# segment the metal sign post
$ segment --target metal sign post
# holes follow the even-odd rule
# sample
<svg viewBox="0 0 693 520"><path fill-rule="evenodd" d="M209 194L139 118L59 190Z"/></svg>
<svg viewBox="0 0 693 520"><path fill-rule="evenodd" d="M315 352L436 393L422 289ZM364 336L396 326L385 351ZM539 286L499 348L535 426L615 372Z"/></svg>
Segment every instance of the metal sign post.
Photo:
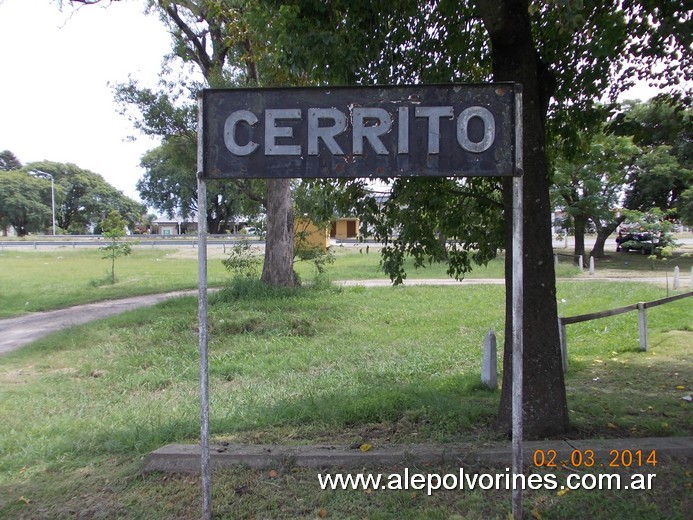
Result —
<svg viewBox="0 0 693 520"><path fill-rule="evenodd" d="M523 325L523 294L524 280L523 267L524 245L523 220L523 176L513 177L512 187L513 191L512 232L512 382L512 444L513 462L512 467L514 475L519 475L523 473ZM515 164L518 171L523 171L523 160L522 93L517 91L515 107L516 112L515 153ZM521 520L523 516L522 509L522 489L512 489L512 511L514 520Z"/></svg>
<svg viewBox="0 0 693 520"><path fill-rule="evenodd" d="M200 396L202 503L203 519L211 518L211 465L210 461L207 302L206 179L348 178L501 176L513 178L512 239L512 314L513 378L512 420L513 474L522 474L522 377L523 281L522 90L520 85L509 83L463 85L265 89L209 89L202 91L198 104L198 221ZM522 489L512 489L513 518L522 518Z"/></svg>
<svg viewBox="0 0 693 520"><path fill-rule="evenodd" d="M199 130L197 155L198 169L197 179L198 187L198 316L200 375L200 412L201 446L202 513L202 519L207 520L211 518L211 474L209 420L208 348L207 248L207 224L206 220L207 208L206 183L202 168L203 132ZM198 128L202 129L202 107L201 100L198 104Z"/></svg>

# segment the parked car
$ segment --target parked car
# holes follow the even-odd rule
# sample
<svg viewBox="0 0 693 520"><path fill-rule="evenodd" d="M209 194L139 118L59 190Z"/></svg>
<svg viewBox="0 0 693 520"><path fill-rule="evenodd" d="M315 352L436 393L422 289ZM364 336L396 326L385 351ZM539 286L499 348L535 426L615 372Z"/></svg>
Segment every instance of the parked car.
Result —
<svg viewBox="0 0 693 520"><path fill-rule="evenodd" d="M255 227L246 227L242 229L242 232L247 235L251 235L254 236L258 234L258 229Z"/></svg>
<svg viewBox="0 0 693 520"><path fill-rule="evenodd" d="M649 255L659 253L664 245L660 237L656 237L647 231L643 233L628 233L624 234L620 233L616 240L617 246L617 252L624 251L624 252L635 251Z"/></svg>

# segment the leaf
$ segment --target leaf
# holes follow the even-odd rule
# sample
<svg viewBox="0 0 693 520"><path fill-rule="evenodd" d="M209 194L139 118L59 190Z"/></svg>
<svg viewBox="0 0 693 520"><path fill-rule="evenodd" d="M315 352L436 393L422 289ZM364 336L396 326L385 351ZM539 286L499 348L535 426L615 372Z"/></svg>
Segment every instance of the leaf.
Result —
<svg viewBox="0 0 693 520"><path fill-rule="evenodd" d="M29 504L30 502L31 501L23 496L20 496L19 499L19 501L24 503L25 504Z"/></svg>
<svg viewBox="0 0 693 520"><path fill-rule="evenodd" d="M540 512L535 509L532 509L531 512L531 517L536 520L542 520L542 517Z"/></svg>
<svg viewBox="0 0 693 520"><path fill-rule="evenodd" d="M270 478L277 478L278 474L276 470L270 470L268 474Z"/></svg>
<svg viewBox="0 0 693 520"><path fill-rule="evenodd" d="M373 448L372 444L364 443L359 446L360 451L365 453L366 452Z"/></svg>
<svg viewBox="0 0 693 520"><path fill-rule="evenodd" d="M557 496L564 496L571 490L567 488L563 488L557 492Z"/></svg>
<svg viewBox="0 0 693 520"><path fill-rule="evenodd" d="M685 386L681 385L677 385L676 388L676 390L685 390Z"/></svg>
<svg viewBox="0 0 693 520"><path fill-rule="evenodd" d="M327 518L328 514L328 513L325 509L321 508L318 512L318 516L321 518Z"/></svg>
<svg viewBox="0 0 693 520"><path fill-rule="evenodd" d="M619 429L618 425L617 425L613 423L610 422L606 424L609 429Z"/></svg>

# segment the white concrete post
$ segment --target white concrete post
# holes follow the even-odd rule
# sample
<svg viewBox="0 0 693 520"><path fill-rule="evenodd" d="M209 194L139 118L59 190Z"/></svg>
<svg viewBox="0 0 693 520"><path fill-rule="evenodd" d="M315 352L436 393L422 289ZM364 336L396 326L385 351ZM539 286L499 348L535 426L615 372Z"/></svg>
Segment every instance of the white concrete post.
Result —
<svg viewBox="0 0 693 520"><path fill-rule="evenodd" d="M673 289L676 290L680 289L681 286L680 281L680 270L678 266L675 266L674 271Z"/></svg>
<svg viewBox="0 0 693 520"><path fill-rule="evenodd" d="M578 258L578 264L579 272L583 273L583 255L579 255Z"/></svg>
<svg viewBox="0 0 693 520"><path fill-rule="evenodd" d="M481 377L482 384L484 384L488 389L495 390L497 387L497 357L496 353L497 347L496 335L492 329L489 329L484 339L482 360Z"/></svg>
<svg viewBox="0 0 693 520"><path fill-rule="evenodd" d="M595 272L595 268L594 257L590 256L589 270L589 274L593 276Z"/></svg>
<svg viewBox="0 0 693 520"><path fill-rule="evenodd" d="M638 318L639 338L640 348L643 352L647 350L647 319L645 303L640 301L637 305L638 311Z"/></svg>

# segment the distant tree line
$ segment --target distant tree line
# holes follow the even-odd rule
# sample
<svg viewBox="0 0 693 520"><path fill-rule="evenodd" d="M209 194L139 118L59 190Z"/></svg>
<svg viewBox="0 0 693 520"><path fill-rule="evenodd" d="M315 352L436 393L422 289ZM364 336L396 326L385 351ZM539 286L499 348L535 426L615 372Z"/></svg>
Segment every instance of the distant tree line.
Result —
<svg viewBox="0 0 693 520"><path fill-rule="evenodd" d="M101 175L81 168L71 163L66 164L47 161L29 163L25 165L8 149L0 153L0 233L6 235L10 225L20 237L32 233L52 233L53 206L50 176L53 176L56 234L87 234L99 230L98 225L114 210L122 216L131 230L141 221L147 209L144 205L126 196L107 182Z"/></svg>

